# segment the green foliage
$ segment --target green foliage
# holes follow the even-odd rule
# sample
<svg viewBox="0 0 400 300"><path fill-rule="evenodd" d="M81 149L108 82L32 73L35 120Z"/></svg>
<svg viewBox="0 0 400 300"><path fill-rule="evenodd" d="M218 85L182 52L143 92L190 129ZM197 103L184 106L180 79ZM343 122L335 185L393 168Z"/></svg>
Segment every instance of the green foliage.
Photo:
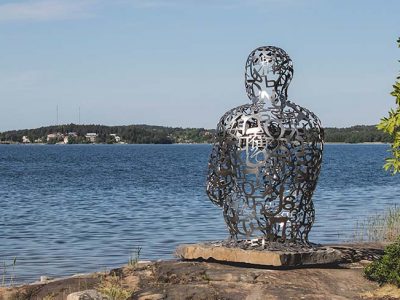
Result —
<svg viewBox="0 0 400 300"><path fill-rule="evenodd" d="M83 141L78 138L80 137L70 135L69 137L68 135L68 144L77 144L81 141Z"/></svg>
<svg viewBox="0 0 400 300"><path fill-rule="evenodd" d="M116 143L116 140L114 136L108 135L106 138L106 143L108 144L112 144Z"/></svg>
<svg viewBox="0 0 400 300"><path fill-rule="evenodd" d="M47 142L47 144L55 144L60 141L56 138L50 138Z"/></svg>
<svg viewBox="0 0 400 300"><path fill-rule="evenodd" d="M384 255L379 259L373 262L365 268L364 272L366 277L371 280L376 281L380 284L385 284L387 283L397 285L395 286L400 287L400 237L392 244L388 245L385 249Z"/></svg>
<svg viewBox="0 0 400 300"><path fill-rule="evenodd" d="M123 286L121 278L114 274L106 277L103 277L97 289L101 294L105 295L108 299L113 300L126 300L130 298L133 292L132 290L128 289Z"/></svg>
<svg viewBox="0 0 400 300"><path fill-rule="evenodd" d="M392 137L388 134L384 132L377 130L376 126L371 125L369 126L362 125L359 125L346 128L324 128L325 138L325 142L346 143L363 143L367 142L374 143L390 143L393 141Z"/></svg>
<svg viewBox="0 0 400 300"><path fill-rule="evenodd" d="M393 175L400 171L400 79L400 75L397 81L393 86L393 90L390 94L396 98L395 102L397 107L394 109L390 109L388 117L381 118L381 122L377 126L378 129L384 132L389 134L393 139L393 143L391 147L391 152L392 156L386 159L386 163L384 165L384 169L391 172ZM397 40L400 49L400 38Z"/></svg>
<svg viewBox="0 0 400 300"><path fill-rule="evenodd" d="M136 249L129 258L128 263L128 267L132 268L136 268L136 267L138 263L140 258L140 254L142 249L142 247L137 247Z"/></svg>

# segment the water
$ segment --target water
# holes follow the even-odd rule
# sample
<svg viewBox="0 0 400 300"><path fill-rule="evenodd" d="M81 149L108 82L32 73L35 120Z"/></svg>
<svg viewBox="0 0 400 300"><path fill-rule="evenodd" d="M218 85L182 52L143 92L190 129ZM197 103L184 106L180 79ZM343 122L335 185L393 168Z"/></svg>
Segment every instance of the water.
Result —
<svg viewBox="0 0 400 300"><path fill-rule="evenodd" d="M15 272L17 282L36 281L40 275L61 276L82 272L98 271L126 264L132 252L138 246L143 247L141 259L170 259L177 244L227 238L227 234L221 211L212 205L205 195L205 178L208 156L211 149L209 145L67 145L63 146L15 145L0 145L0 262L12 263L13 257L18 257ZM382 170L383 159L387 154L388 145L326 145L323 166L318 186L314 196L317 219L309 237L313 242L329 243L349 239L357 221L383 210L393 204L400 204L400 176L390 176Z"/></svg>

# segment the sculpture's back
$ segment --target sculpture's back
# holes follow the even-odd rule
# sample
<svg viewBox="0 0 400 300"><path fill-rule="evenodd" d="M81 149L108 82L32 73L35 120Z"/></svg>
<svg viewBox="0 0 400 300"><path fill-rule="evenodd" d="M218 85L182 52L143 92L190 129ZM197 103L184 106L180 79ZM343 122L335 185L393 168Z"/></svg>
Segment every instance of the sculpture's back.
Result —
<svg viewBox="0 0 400 300"><path fill-rule="evenodd" d="M287 89L293 74L291 59L282 49L268 46L255 49L249 56L246 65L246 91L253 103L238 107L227 112L218 123L216 141L210 158L207 191L211 200L223 208L225 219L232 237L260 238L272 241L287 241L308 243L308 235L314 220L314 209L311 197L316 185L321 165L323 144L323 132L318 119L313 113L287 100Z"/></svg>

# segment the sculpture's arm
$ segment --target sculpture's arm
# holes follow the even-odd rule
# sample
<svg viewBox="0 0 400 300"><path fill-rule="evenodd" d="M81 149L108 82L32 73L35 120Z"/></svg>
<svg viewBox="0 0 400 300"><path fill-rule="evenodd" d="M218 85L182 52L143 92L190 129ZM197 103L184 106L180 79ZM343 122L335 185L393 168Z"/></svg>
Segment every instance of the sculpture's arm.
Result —
<svg viewBox="0 0 400 300"><path fill-rule="evenodd" d="M224 139L224 130L218 125L216 140L213 147L210 157L208 165L207 188L207 192L208 196L213 203L217 205L222 207L226 198L232 190L233 186L233 176L232 165L230 157L230 145L229 140Z"/></svg>

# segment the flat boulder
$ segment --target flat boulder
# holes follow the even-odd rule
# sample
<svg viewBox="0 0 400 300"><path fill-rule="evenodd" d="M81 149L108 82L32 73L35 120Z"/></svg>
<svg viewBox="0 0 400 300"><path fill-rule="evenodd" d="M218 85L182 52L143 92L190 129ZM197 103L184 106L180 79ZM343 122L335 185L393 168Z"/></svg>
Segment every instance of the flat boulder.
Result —
<svg viewBox="0 0 400 300"><path fill-rule="evenodd" d="M281 250L269 249L243 249L239 247L229 247L219 243L201 243L199 244L194 244L182 245L177 248L175 253L178 258L189 260L195 260L202 259L207 260L211 259L217 261L233 263L237 263L278 267L290 267L308 265L339 264L342 260L342 254L340 251L330 247L318 247L293 249L288 247L288 250L280 249Z"/></svg>
<svg viewBox="0 0 400 300"><path fill-rule="evenodd" d="M108 300L108 298L104 296L100 293L98 291L91 289L93 290L86 290L73 293L72 293L68 295L66 300Z"/></svg>

